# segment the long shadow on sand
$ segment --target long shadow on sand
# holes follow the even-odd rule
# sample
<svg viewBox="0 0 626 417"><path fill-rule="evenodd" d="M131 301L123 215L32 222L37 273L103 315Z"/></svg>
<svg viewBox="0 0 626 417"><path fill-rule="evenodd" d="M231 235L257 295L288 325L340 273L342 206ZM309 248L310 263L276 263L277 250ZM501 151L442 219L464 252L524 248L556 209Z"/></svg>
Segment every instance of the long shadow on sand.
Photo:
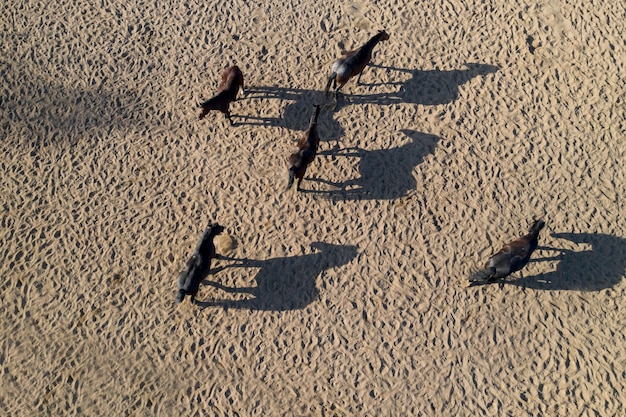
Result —
<svg viewBox="0 0 626 417"><path fill-rule="evenodd" d="M551 260L556 260L560 261L555 271L549 273L507 281L505 284L540 290L560 290L599 291L610 288L619 283L626 273L626 239L605 234L585 233L555 233L551 236L561 239L565 239L578 244L591 244L591 249L582 251L565 250L556 248L540 248L544 249L560 251L561 253L555 257L534 259L533 262L539 262Z"/></svg>
<svg viewBox="0 0 626 417"><path fill-rule="evenodd" d="M357 254L357 246L327 244L322 242L317 242L310 245L320 252L306 255L259 260L224 258L236 262L225 267L260 268L255 278L257 285L253 287L229 287L213 281L205 280L204 283L231 294L247 294L254 297L242 300L223 299L196 302L200 307L210 307L219 306L227 308L249 309L269 311L281 311L302 309L318 298L319 291L315 284L316 277L322 272L327 269L343 265L351 261Z"/></svg>
<svg viewBox="0 0 626 417"><path fill-rule="evenodd" d="M318 178L307 178L308 180L328 184L338 189L320 191L303 189L303 192L316 193L335 200L389 200L403 197L410 190L415 189L417 183L413 173L415 167L421 163L425 157L433 152L440 138L436 136L412 130L400 130L412 140L403 146L387 149L368 150L356 147L319 152L320 157L326 155L354 158L358 158L360 177L337 183Z"/></svg>
<svg viewBox="0 0 626 417"><path fill-rule="evenodd" d="M388 67L372 64L365 71L364 78L378 77L381 69L390 72L408 73L413 76L406 81L382 83L362 83L355 91L367 91L368 87L385 86L394 87L394 91L372 94L347 94L342 91L335 110L352 105L372 104L385 105L403 103L429 105L443 104L452 102L458 98L460 86L474 78L497 72L499 67L486 64L467 63L466 69L445 71L437 70L423 70ZM332 98L326 98L321 90L271 86L250 86L244 99L261 99L289 101L282 115L275 117L264 117L239 114L235 115L238 124L246 124L284 127L295 130L305 130L314 104L321 104L333 107ZM322 140L335 140L342 136L343 128L330 115L329 111L326 117L322 116L320 124L326 128L329 137L322 137Z"/></svg>
<svg viewBox="0 0 626 417"><path fill-rule="evenodd" d="M385 86L398 86L398 91L366 95L356 94L340 94L340 99L337 108L353 105L376 103L383 105L405 103L423 105L437 105L451 103L459 97L459 88L472 79L479 76L484 76L498 71L499 67L494 65L473 63L465 63L466 69L441 71L442 70L420 70L370 64L371 67L392 72L409 73L412 77L404 82L386 82L361 84L366 87Z"/></svg>
<svg viewBox="0 0 626 417"><path fill-rule="evenodd" d="M238 100L258 99L263 100L278 100L290 102L284 107L283 113L274 117L249 115L237 113L232 115L236 125L248 125L270 127L280 127L303 132L308 128L309 121L315 104L324 104L325 100L321 91L305 89L299 89L280 87L252 87L247 88L246 96ZM318 120L318 126L321 141L328 142L333 141L337 142L344 135L344 128L333 117L332 112L322 111Z"/></svg>

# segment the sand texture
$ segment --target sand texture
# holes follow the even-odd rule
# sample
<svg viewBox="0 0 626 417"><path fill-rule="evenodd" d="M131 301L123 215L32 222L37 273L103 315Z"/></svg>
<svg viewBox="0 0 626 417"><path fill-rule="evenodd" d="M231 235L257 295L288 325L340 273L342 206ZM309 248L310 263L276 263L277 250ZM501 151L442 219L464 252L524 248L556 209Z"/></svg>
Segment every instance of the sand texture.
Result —
<svg viewBox="0 0 626 417"><path fill-rule="evenodd" d="M371 1L149 1L47 2L7 0L0 15L0 416L626 416L626 3L622 1ZM529 265L500 284L468 286L468 277L505 243L526 233L535 217L547 221ZM216 260L194 303L175 304L177 277L209 221L217 221L227 229L218 245L228 258ZM322 94L333 61L366 41L383 28L391 37L377 45L359 86L354 78L344 86L336 106ZM287 183L287 158L306 128L315 103L324 104L319 119L320 149L302 184L304 191L282 193ZM236 63L244 74L246 93L231 105L234 127L217 111L198 121L198 104L214 95L223 69Z"/></svg>

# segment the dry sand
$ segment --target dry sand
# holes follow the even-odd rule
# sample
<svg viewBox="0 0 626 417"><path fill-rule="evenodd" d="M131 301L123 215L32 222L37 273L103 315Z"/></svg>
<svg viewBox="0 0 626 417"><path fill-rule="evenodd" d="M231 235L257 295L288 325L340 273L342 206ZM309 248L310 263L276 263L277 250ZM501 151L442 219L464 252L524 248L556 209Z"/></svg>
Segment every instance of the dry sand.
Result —
<svg viewBox="0 0 626 417"><path fill-rule="evenodd" d="M549 1L339 2L156 1L42 2L8 0L0 12L0 172L1 376L0 415L200 416L626 416L626 209L625 67L626 5L623 1ZM377 47L359 86L352 79L334 112L326 107L320 117L321 153L308 171L303 193L281 193L287 182L286 158L304 129L334 59L363 43L381 28L392 36ZM220 222L237 245L226 254L239 260L217 260L209 279L233 291L202 285L197 304L174 305L176 278L209 220ZM467 276L504 243L526 232L534 216L547 220L532 262L503 285L467 287ZM249 94L232 105L235 127L216 111L198 122L196 104L213 95L223 67L235 63L243 70Z"/></svg>

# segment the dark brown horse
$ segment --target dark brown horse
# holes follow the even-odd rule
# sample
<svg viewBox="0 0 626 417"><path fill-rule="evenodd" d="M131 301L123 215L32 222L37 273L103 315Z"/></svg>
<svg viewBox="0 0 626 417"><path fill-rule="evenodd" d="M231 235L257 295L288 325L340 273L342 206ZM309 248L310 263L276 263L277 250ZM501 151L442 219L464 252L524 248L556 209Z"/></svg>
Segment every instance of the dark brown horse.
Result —
<svg viewBox="0 0 626 417"><path fill-rule="evenodd" d="M343 57L333 63L331 73L328 78L327 84L325 90L327 96L332 83L334 91L336 97L338 92L347 82L351 78L358 74L357 83L360 83L360 79L362 72L371 59L373 48L381 41L389 39L389 35L384 31L380 31L358 50L349 52Z"/></svg>
<svg viewBox="0 0 626 417"><path fill-rule="evenodd" d="M316 155L319 144L319 135L317 131L317 122L321 107L320 105L316 105L307 130L297 144L297 149L289 156L289 180L285 191L289 190L293 184L295 178L297 178L297 190L300 191L300 185L308 166L312 163Z"/></svg>
<svg viewBox="0 0 626 417"><path fill-rule="evenodd" d="M533 251L538 247L538 236L541 229L545 226L545 222L540 219L534 222L530 229L529 233L507 244L498 252L491 256L482 269L474 273L470 277L470 285L477 285L482 283L491 282L504 278L513 273L522 269L528 263Z"/></svg>
<svg viewBox="0 0 626 417"><path fill-rule="evenodd" d="M225 114L232 126L233 122L230 115L229 107L230 103L236 100L239 89L240 87L244 94L244 85L243 74L237 65L224 69L222 73L222 78L215 96L200 105L201 110L199 116L199 120L201 120L212 110L217 110Z"/></svg>
<svg viewBox="0 0 626 417"><path fill-rule="evenodd" d="M210 268L212 259L216 257L216 250L213 241L215 236L223 232L224 227L216 223L210 223L207 228L203 233L193 253L186 263L184 268L177 280L178 290L176 302L181 303L186 295L190 295L194 301L201 282L208 275Z"/></svg>

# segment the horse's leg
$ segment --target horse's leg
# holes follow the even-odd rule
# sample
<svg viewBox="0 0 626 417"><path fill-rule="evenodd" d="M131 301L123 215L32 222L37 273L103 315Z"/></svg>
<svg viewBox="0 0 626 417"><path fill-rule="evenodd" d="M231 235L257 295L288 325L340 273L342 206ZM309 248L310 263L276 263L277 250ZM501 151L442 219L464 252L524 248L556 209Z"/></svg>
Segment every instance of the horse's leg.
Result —
<svg viewBox="0 0 626 417"><path fill-rule="evenodd" d="M224 113L226 118L228 119L231 125L234 125L234 123L231 117L231 115L228 109L227 109L225 113Z"/></svg>
<svg viewBox="0 0 626 417"><path fill-rule="evenodd" d="M338 98L340 90L344 87L347 82L348 81L344 81L339 83L338 84L335 90L335 97Z"/></svg>
<svg viewBox="0 0 626 417"><path fill-rule="evenodd" d="M338 104L339 96L339 91L345 84L345 82L337 82L335 83L336 87L333 92L334 100L335 103L331 110L331 111L335 110Z"/></svg>
<svg viewBox="0 0 626 417"><path fill-rule="evenodd" d="M348 80L345 80L345 81L337 83L337 88L336 86L335 92L337 92L338 93L346 84Z"/></svg>
<svg viewBox="0 0 626 417"><path fill-rule="evenodd" d="M327 97L331 87L334 88L334 84L336 84L336 73L334 72L329 75L325 89L325 94Z"/></svg>
<svg viewBox="0 0 626 417"><path fill-rule="evenodd" d="M363 71L363 69L360 73L359 71L358 77L356 83L357 81L357 85L361 85L361 78Z"/></svg>

